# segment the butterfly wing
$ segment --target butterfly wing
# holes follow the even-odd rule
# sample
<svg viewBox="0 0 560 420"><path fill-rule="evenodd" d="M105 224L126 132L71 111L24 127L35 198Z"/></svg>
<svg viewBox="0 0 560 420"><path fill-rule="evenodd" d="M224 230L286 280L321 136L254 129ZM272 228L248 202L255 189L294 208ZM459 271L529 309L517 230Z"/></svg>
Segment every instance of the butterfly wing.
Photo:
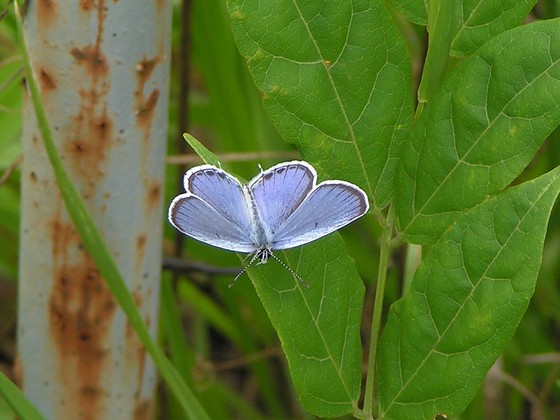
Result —
<svg viewBox="0 0 560 420"><path fill-rule="evenodd" d="M267 238L274 237L278 229L292 214L298 208L315 186L317 176L313 167L306 162L292 161L276 165L262 172L248 184L248 189L253 197L260 221Z"/></svg>
<svg viewBox="0 0 560 420"><path fill-rule="evenodd" d="M368 211L369 207L367 196L363 190L353 184L342 181L325 181L317 186L285 222L280 226L272 240L272 249L287 249L305 244L320 238L341 228L362 216Z"/></svg>
<svg viewBox="0 0 560 420"><path fill-rule="evenodd" d="M247 198L241 184L234 178L219 168L209 165L203 165L191 169L185 174L184 185L187 192L176 197L171 204L169 210L169 220L175 227L183 233L205 243L228 250L239 252L254 252L257 248L255 244L253 224Z"/></svg>

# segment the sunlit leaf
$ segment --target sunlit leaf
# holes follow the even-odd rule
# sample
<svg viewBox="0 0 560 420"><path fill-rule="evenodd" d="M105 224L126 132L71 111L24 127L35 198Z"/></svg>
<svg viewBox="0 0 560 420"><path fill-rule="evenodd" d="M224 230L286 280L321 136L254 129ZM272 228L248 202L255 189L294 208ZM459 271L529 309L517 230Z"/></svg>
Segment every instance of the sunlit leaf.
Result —
<svg viewBox="0 0 560 420"><path fill-rule="evenodd" d="M355 0L346 2L307 0L294 1L290 0L259 1L229 0L228 5L232 21L232 28L240 51L247 58L250 71L258 87L263 93L264 104L271 118L285 140L298 145L305 159L317 167L319 173L356 183L365 190L376 206L385 207L393 192L393 182L401 144L408 131L407 127L412 115L412 102L409 59L404 45L382 3L378 1Z"/></svg>

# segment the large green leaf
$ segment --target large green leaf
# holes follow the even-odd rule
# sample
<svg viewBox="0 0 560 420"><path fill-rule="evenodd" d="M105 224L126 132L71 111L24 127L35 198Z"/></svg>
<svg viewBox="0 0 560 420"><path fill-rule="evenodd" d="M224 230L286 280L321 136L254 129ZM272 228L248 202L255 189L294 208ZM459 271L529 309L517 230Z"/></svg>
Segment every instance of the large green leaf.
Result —
<svg viewBox="0 0 560 420"><path fill-rule="evenodd" d="M360 338L360 324L364 292L364 287L356 271L353 260L347 256L343 242L337 233L321 240L297 249L279 253L278 257L302 277L309 286L305 286L276 261L272 260L249 271L254 286L280 338L295 385L303 405L315 415L333 417L356 411L360 395L362 352Z"/></svg>
<svg viewBox="0 0 560 420"><path fill-rule="evenodd" d="M228 3L234 35L241 53L247 58L250 71L258 87L262 91L265 107L284 139L299 146L303 156L317 167L320 173L354 182L363 188L377 207L384 207L391 197L400 146L408 131L407 126L412 114L410 63L405 47L380 0L348 0L341 2L305 0L231 0Z"/></svg>
<svg viewBox="0 0 560 420"><path fill-rule="evenodd" d="M506 30L514 27L520 24L530 11L535 4L537 0L503 0L499 1L491 0L466 0L460 2L459 12L458 16L459 20L459 27L452 45L452 51L454 55L461 56L471 54L492 37Z"/></svg>
<svg viewBox="0 0 560 420"><path fill-rule="evenodd" d="M438 413L453 417L461 413L475 394L486 373L512 336L533 294L540 265L548 218L560 189L560 167L552 172L488 199L462 216L439 240L417 270L410 292L392 306L381 341L379 363L379 378L380 418L409 419L431 419Z"/></svg>
<svg viewBox="0 0 560 420"><path fill-rule="evenodd" d="M405 152L399 173L397 199L400 229L408 240L421 243L432 243L465 210L481 202L484 198L501 190L515 179L531 160L544 139L560 123L560 19L530 24L501 34L484 45L475 56L465 62L460 68L444 85L441 92L426 107L414 130L413 140Z"/></svg>

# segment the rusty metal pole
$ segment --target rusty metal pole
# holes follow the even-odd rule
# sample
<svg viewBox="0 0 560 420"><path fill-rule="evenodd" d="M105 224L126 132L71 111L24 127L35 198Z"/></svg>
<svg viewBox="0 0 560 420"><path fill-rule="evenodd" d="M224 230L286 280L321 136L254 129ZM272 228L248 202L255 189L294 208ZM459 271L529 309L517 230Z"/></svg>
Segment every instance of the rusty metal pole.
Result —
<svg viewBox="0 0 560 420"><path fill-rule="evenodd" d="M110 1L106 0L35 0L30 2L24 17L24 26L35 75L38 80L48 117L66 168L85 200L152 332L156 334L163 216L162 199L167 122L171 20L171 0ZM20 256L19 311L19 356L23 391L49 419L125 419L152 418L156 374L147 354L109 292L67 214L37 128L32 105L27 101L23 133L22 210Z"/></svg>

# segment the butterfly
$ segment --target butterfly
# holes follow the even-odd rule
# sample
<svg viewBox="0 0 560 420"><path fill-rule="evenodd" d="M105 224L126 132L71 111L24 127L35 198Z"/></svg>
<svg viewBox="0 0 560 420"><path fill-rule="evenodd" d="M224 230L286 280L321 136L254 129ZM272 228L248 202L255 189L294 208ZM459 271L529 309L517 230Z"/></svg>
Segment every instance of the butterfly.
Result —
<svg viewBox="0 0 560 420"><path fill-rule="evenodd" d="M338 180L324 181L317 185L317 173L311 165L304 161L288 161L262 171L244 186L237 179L222 169L212 165L201 165L188 170L183 178L186 192L175 197L170 205L168 215L170 223L182 233L206 244L231 251L253 254L251 261L236 277L230 285L230 288L255 260L264 265L271 256L278 261L301 281L306 284L296 273L274 255L272 251L289 249L309 243L336 231L364 215L369 209L368 197L364 191L352 183Z"/></svg>

